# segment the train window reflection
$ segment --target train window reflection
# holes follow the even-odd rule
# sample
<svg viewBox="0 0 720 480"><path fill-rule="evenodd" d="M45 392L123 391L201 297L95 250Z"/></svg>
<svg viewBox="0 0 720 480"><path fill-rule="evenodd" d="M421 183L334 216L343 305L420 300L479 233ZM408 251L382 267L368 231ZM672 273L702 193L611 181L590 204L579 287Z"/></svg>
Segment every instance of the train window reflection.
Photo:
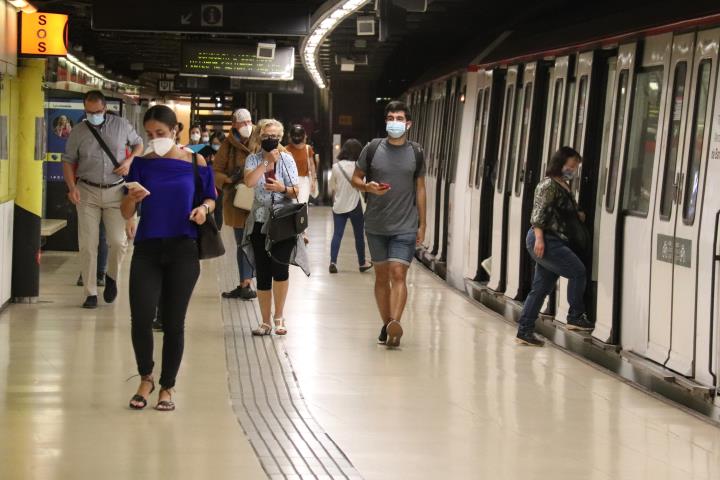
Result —
<svg viewBox="0 0 720 480"><path fill-rule="evenodd" d="M550 143L549 147L548 160L558 147L558 140L560 137L562 128L561 123L561 116L562 94L564 81L562 79L558 79L555 84L555 88L553 100L553 108Z"/></svg>
<svg viewBox="0 0 720 480"><path fill-rule="evenodd" d="M469 174L468 186L472 188L477 186L475 179L477 178L477 165L480 154L480 143L482 124L482 117L484 108L483 101L484 99L483 90L479 90L476 105L476 111L474 127L472 156L471 161L471 166Z"/></svg>
<svg viewBox="0 0 720 480"><path fill-rule="evenodd" d="M613 134L612 141L613 143L607 180L606 203L606 210L611 213L614 211L615 203L615 196L617 187L616 183L621 151L622 151L622 138L627 96L628 92L628 79L629 73L627 69L620 72L618 83L618 89L616 93L616 112L614 120Z"/></svg>
<svg viewBox="0 0 720 480"><path fill-rule="evenodd" d="M512 124L512 114L514 103L514 95L515 85L509 85L506 90L504 109L503 108L504 118L504 123L502 136L500 146L501 151L497 173L497 192L502 194L503 190L505 163L507 157L507 148L509 148L509 140L511 137L510 131Z"/></svg>
<svg viewBox="0 0 720 480"><path fill-rule="evenodd" d="M479 158L479 164L477 170L476 185L480 187L482 178L484 178L484 172L486 163L488 127L490 107L490 88L486 88L484 91L484 101L483 99L484 110L482 120L482 127L481 131L482 139L479 146L480 150L478 154Z"/></svg>
<svg viewBox="0 0 720 480"><path fill-rule="evenodd" d="M524 178L524 174L527 162L526 156L528 139L527 134L530 120L533 92L533 83L529 82L525 87L524 101L523 103L521 131L520 136L520 151L518 158L515 179L515 195L519 197Z"/></svg>
<svg viewBox="0 0 720 480"><path fill-rule="evenodd" d="M582 138L585 120L585 113L587 97L587 90L588 76L585 75L580 78L578 93L578 99L575 123L574 140L572 146L582 154Z"/></svg>
<svg viewBox="0 0 720 480"><path fill-rule="evenodd" d="M679 62L675 68L671 112L669 125L668 140L664 170L662 193L660 207L660 219L667 220L671 219L673 199L675 192L675 181L679 147L679 143L681 136L681 125L682 111L685 99L685 88L687 72L687 66L686 62Z"/></svg>
<svg viewBox="0 0 720 480"><path fill-rule="evenodd" d="M661 67L642 69L636 76L633 107L631 118L623 184L623 209L627 214L646 217L649 209L655 153L657 144L658 124L661 99L663 72Z"/></svg>
<svg viewBox="0 0 720 480"><path fill-rule="evenodd" d="M695 105L690 150L687 173L685 179L683 209L683 222L688 225L692 225L695 218L699 181L700 168L704 147L705 128L709 94L711 67L711 61L707 59L700 63L695 94Z"/></svg>
<svg viewBox="0 0 720 480"><path fill-rule="evenodd" d="M572 107L574 98L576 84L573 82L568 82L568 90L564 107L565 114L563 124L563 134L562 145L569 145L577 149L577 145L570 145L571 137L571 129L573 109Z"/></svg>
<svg viewBox="0 0 720 480"><path fill-rule="evenodd" d="M515 165L518 161L518 144L520 140L519 134L522 126L522 113L521 109L523 105L523 97L528 96L527 90L519 90L516 99L514 113L514 126L512 132L512 140L508 154L508 161L506 179L507 184L505 190L507 192L511 193L513 185Z"/></svg>

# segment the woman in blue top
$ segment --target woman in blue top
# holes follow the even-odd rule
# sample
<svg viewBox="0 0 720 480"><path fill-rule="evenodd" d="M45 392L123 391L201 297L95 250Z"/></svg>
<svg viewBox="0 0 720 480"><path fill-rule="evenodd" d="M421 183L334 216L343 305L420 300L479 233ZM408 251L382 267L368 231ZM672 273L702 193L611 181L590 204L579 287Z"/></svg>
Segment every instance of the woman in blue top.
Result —
<svg viewBox="0 0 720 480"><path fill-rule="evenodd" d="M197 238L199 226L214 209L216 195L212 168L208 168L203 157L178 147L175 143L177 120L174 112L168 106L156 105L148 110L144 117L144 123L151 150L143 157L136 157L127 177L127 182L136 182L145 188L130 187L121 205L122 215L129 219L142 201L142 213L135 237L130 276L131 335L141 382L129 405L132 409L143 409L147 404L147 399L155 387L153 375L153 341L152 324L159 302L162 313L163 337L162 370L159 382L161 387L156 410L173 411L172 392L181 361L184 347L184 323L189 301L200 272ZM193 162L193 154L197 160L197 173L201 179L202 191L196 191L196 180Z"/></svg>
<svg viewBox="0 0 720 480"><path fill-rule="evenodd" d="M283 125L275 119L266 119L258 122L259 137L262 148L260 152L248 156L245 162L245 170L244 181L247 186L255 189L255 196L253 205L245 227L243 246L249 260L254 263L257 280L257 293L263 322L252 333L256 335L269 335L272 331L270 320L273 298L275 310L273 317L276 335L284 335L288 332L285 327L283 312L289 286L289 263L296 263L297 248L305 249L297 239L290 239L274 244L268 254L267 225L272 209L296 201L298 190L298 174L295 162L290 154L278 150L280 140L283 136Z"/></svg>

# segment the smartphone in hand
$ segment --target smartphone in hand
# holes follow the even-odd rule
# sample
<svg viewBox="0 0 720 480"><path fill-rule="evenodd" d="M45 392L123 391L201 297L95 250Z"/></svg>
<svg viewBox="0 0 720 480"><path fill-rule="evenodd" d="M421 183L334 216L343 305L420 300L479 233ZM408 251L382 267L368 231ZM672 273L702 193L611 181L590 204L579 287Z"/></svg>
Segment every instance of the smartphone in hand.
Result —
<svg viewBox="0 0 720 480"><path fill-rule="evenodd" d="M378 182L379 187L384 190L392 188L391 187L391 185L387 183L380 182L379 184Z"/></svg>
<svg viewBox="0 0 720 480"><path fill-rule="evenodd" d="M138 182L127 182L126 181L125 186L128 190L140 190L145 192L148 194L150 194L149 190L148 190Z"/></svg>

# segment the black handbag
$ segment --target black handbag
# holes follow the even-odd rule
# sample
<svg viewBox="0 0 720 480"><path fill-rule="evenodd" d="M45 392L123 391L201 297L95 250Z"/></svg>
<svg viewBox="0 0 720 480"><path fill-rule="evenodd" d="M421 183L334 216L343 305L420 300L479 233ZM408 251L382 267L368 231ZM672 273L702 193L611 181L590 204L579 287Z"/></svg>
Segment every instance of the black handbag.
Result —
<svg viewBox="0 0 720 480"><path fill-rule="evenodd" d="M219 257L225 254L225 248L218 228L213 215L207 214L205 223L197 226L198 232L198 246L200 259L209 259ZM197 154L193 154L192 159L195 183L194 203L195 207L202 205L202 180L199 174L197 162Z"/></svg>
<svg viewBox="0 0 720 480"><path fill-rule="evenodd" d="M295 238L306 230L308 226L308 209L306 203L293 203L274 209L274 193L271 194L272 204L270 218L268 221L268 226L267 235L273 245L288 239ZM290 176L281 157L280 162L285 169L288 179Z"/></svg>
<svg viewBox="0 0 720 480"><path fill-rule="evenodd" d="M581 258L585 255L590 244L590 237L589 232L584 223L580 221L575 200L570 192L562 189L570 199L572 203L576 208L572 210L562 211L562 219L565 233L568 239L568 246L573 252Z"/></svg>

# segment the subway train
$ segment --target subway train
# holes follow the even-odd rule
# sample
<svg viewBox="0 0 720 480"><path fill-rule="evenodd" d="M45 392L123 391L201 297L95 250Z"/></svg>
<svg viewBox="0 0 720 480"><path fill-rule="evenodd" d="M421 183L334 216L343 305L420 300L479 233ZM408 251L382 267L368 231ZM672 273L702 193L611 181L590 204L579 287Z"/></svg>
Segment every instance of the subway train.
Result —
<svg viewBox="0 0 720 480"><path fill-rule="evenodd" d="M427 231L418 257L455 288L519 309L529 291L535 266L525 247L535 189L553 152L565 144L582 153L581 171L571 187L584 213L593 244L585 260L588 276L587 307L596 329L583 340L608 351L621 352L706 389L710 398L717 391L720 366L720 323L718 319L718 244L720 209L720 81L718 74L720 39L720 14L665 22L651 28L628 29L610 36L577 29L553 36L565 40L543 44L539 36L523 38L503 49L465 68L444 73L433 80L412 86L404 95L414 119L409 136L425 148L427 171ZM544 311L556 329L562 329L568 313L565 279L560 280Z"/></svg>

